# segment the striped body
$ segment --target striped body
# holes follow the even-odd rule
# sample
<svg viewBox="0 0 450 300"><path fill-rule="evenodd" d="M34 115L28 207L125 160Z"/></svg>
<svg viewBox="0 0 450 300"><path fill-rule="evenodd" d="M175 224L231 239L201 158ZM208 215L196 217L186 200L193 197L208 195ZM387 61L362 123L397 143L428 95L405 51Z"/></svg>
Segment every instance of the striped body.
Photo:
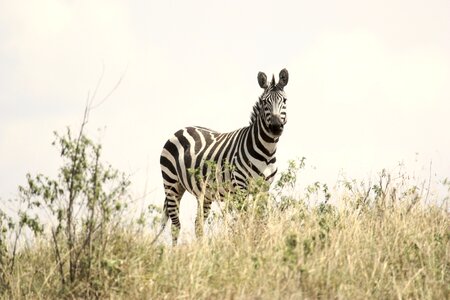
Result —
<svg viewBox="0 0 450 300"><path fill-rule="evenodd" d="M221 133L202 127L187 127L177 131L165 144L161 154L160 161L166 198L164 204L164 216L162 226L162 230L169 216L172 222L172 231L173 243L176 243L180 227L179 216L179 206L182 195L187 191L202 200L196 222L197 235L202 235L202 225L209 212L213 200L222 200L226 192L234 192L238 189L246 189L250 178L263 177L267 182L272 182L277 170L275 156L277 143L286 122L286 96L283 89L287 82L287 71L283 70L280 74L280 82L276 85L274 78L268 86L264 73L259 73L258 80L264 91L258 102L254 106L249 126L227 133ZM212 181L221 188L214 190L209 188L206 183ZM216 172L211 173L211 166L210 161L214 164Z"/></svg>

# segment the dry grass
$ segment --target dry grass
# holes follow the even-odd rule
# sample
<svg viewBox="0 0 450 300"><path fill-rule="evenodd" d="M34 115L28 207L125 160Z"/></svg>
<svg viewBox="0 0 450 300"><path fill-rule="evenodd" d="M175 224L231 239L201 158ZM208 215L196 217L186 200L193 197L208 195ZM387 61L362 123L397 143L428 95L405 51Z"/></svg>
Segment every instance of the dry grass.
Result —
<svg viewBox="0 0 450 300"><path fill-rule="evenodd" d="M358 209L343 205L339 208L327 205L309 208L299 202L282 211L277 209L236 214L228 224L220 226L214 236L208 236L202 240L174 247L161 245L151 245L152 237L136 230L128 229L113 233L104 258L96 267L93 282L81 282L69 287L62 287L50 241L43 241L18 255L14 273L8 277L9 288L4 291L3 298L24 299L74 297L140 299L314 299L318 298L363 299L371 298L386 299L418 298L423 299L450 299L450 217L445 210L430 206L410 205L399 203L384 207L373 205Z"/></svg>

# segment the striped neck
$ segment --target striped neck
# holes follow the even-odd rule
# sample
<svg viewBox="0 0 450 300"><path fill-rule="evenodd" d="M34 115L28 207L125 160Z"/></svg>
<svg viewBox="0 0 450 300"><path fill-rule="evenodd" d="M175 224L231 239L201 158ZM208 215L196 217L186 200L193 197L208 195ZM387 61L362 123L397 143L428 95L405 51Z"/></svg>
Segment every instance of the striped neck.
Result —
<svg viewBox="0 0 450 300"><path fill-rule="evenodd" d="M260 114L258 114L253 122L249 126L249 127L246 145L250 153L256 153L259 155L253 155L258 159L264 161L268 163L274 159L276 151L277 143L280 137L275 137L269 130Z"/></svg>

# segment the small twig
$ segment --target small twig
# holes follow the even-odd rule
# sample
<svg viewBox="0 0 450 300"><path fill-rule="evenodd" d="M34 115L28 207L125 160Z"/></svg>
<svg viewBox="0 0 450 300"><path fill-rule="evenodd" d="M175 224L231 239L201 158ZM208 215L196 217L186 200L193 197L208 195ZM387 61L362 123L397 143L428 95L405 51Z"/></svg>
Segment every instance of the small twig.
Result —
<svg viewBox="0 0 450 300"><path fill-rule="evenodd" d="M102 71L100 76L95 87L94 92L91 98L89 99L88 97L88 99L90 102L88 106L91 108L94 100L96 98L97 92L103 80L105 69L105 65L103 61L102 64Z"/></svg>
<svg viewBox="0 0 450 300"><path fill-rule="evenodd" d="M366 202L370 194L371 190L372 189L370 185L369 186L369 187L365 196L363 200L363 204L366 205Z"/></svg>
<svg viewBox="0 0 450 300"><path fill-rule="evenodd" d="M94 105L91 106L91 110L93 110L97 108L103 104L113 93L119 86L121 83L123 79L126 74L126 73L128 66L127 64L127 66L121 75L119 79L114 86L110 91L98 104ZM102 75L103 77L103 74Z"/></svg>

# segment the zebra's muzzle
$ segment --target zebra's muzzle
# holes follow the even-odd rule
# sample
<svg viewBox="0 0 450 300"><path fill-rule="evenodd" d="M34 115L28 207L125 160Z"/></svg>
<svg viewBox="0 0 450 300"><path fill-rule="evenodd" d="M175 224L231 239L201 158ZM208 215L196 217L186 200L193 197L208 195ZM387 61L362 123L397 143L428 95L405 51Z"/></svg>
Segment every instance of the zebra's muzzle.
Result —
<svg viewBox="0 0 450 300"><path fill-rule="evenodd" d="M269 127L270 130L273 134L278 136L282 134L284 127L284 125L280 117L281 116L273 115L272 118L271 123Z"/></svg>

